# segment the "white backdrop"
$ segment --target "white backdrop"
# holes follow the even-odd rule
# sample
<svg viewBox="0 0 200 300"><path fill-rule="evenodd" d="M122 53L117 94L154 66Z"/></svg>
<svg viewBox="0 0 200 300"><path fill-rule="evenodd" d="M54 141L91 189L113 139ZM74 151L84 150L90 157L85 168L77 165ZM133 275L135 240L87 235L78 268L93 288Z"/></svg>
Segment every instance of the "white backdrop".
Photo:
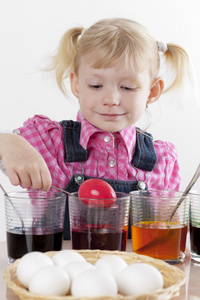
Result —
<svg viewBox="0 0 200 300"><path fill-rule="evenodd" d="M193 61L197 79L197 83L200 82L200 20L199 16L200 6L200 0L100 0L0 0L0 99L1 103L0 116L0 130L6 129L11 130L22 125L23 121L35 114L44 114L57 121L64 119L75 119L78 106L76 99L66 100L58 89L53 78L40 70L48 63L47 57L55 51L62 35L68 28L78 25L89 26L101 18L114 17L124 17L133 19L145 25L155 38L167 42L172 42L182 45L190 54ZM179 110L166 101L171 96L160 98L160 105L152 106L153 122L149 130L156 139L168 140L174 143L178 150L182 177L181 190L186 187L200 160L200 106L194 98L194 93L191 89L185 97L185 105L183 110ZM0 241L5 239L5 227L3 194L0 190ZM8 192L18 189L12 186L4 175L0 172L0 182ZM200 189L200 180L196 183L195 188Z"/></svg>

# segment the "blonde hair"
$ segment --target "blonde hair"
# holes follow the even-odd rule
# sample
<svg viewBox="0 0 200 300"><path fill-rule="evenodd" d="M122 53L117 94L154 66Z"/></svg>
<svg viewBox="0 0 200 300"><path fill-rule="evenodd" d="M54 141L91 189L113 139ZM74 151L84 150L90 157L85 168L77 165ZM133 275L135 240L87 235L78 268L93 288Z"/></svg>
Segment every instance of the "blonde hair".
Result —
<svg viewBox="0 0 200 300"><path fill-rule="evenodd" d="M121 62L125 64L127 68L136 67L140 70L143 70L148 62L150 66L150 76L152 76L152 81L158 76L160 65L160 55L156 41L143 26L136 22L128 19L118 18L112 19L104 19L99 21L87 29L85 30L81 27L72 28L65 33L62 38L57 52L53 59L51 70L55 70L57 83L59 87L64 94L68 94L65 87L65 79L69 77L71 73L78 74L78 70L81 57L94 51L96 54L96 60L93 65L94 68L105 68ZM168 66L172 67L175 72L173 80L164 92L168 91L175 88L180 88L183 84L185 75L189 73L189 57L186 51L181 47L174 44L167 44L167 51L163 55L165 58L165 62Z"/></svg>

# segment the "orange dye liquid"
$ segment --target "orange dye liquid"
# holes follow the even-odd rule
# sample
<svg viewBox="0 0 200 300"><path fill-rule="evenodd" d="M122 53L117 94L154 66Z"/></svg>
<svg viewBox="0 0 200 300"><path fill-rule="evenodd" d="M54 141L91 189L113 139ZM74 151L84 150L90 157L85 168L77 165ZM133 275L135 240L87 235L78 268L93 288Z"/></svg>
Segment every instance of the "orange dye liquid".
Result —
<svg viewBox="0 0 200 300"><path fill-rule="evenodd" d="M125 249L121 251L126 251L127 242L128 232L128 224L126 227L124 224L123 228L123 232L127 233L125 234L125 238L122 239L122 244L121 249Z"/></svg>
<svg viewBox="0 0 200 300"><path fill-rule="evenodd" d="M167 223L163 222L142 222L131 226L132 244L133 252L144 255L150 256L154 258L166 260L176 259L181 256L181 252L185 253L186 240L187 230L187 226L183 227L181 225L171 223L171 228L167 228Z"/></svg>

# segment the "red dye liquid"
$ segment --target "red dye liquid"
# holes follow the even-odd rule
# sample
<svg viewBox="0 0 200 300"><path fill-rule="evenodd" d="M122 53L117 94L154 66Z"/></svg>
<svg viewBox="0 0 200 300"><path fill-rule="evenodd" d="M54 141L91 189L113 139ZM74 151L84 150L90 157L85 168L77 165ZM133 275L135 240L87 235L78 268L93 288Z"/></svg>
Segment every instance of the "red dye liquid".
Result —
<svg viewBox="0 0 200 300"><path fill-rule="evenodd" d="M126 251L127 235L127 230L123 230L122 232L111 233L107 232L103 233L96 231L76 231L72 230L72 248L77 250L84 249L90 249L111 250Z"/></svg>
<svg viewBox="0 0 200 300"><path fill-rule="evenodd" d="M26 235L7 232L7 239L8 257L10 257L14 259L20 258L25 254L28 252L35 251L45 252L50 251L57 251L61 250L62 244L62 238L63 234L62 232L52 233L53 234L34 235L30 234Z"/></svg>

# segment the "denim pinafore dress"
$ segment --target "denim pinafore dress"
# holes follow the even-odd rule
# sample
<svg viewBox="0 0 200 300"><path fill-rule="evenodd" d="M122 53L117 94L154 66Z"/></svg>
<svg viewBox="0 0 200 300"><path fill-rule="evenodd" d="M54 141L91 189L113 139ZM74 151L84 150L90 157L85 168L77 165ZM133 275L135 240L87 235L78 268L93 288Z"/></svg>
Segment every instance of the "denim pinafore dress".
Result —
<svg viewBox="0 0 200 300"><path fill-rule="evenodd" d="M65 120L60 122L63 128L64 147L65 155L65 163L77 162L84 163L87 159L87 151L79 144L81 128L81 123L76 121L69 120ZM134 168L143 170L147 172L151 172L154 168L156 164L157 160L157 156L154 148L153 139L151 134L147 132L142 132L137 128L136 135L136 147L133 156L132 160L132 164ZM144 182L136 181L125 181L119 180L101 179L107 182L113 187L116 192L123 192L128 194L132 191L142 189L146 189L146 186L140 186L140 184L144 184ZM73 176L65 188L69 193L77 192L80 185L83 181L92 178L83 174L74 174ZM64 223L64 229L63 236L64 240L70 240L70 228L69 217L68 200L68 196L66 196L66 203ZM130 231L130 221L129 223L128 238L132 237L131 236Z"/></svg>

